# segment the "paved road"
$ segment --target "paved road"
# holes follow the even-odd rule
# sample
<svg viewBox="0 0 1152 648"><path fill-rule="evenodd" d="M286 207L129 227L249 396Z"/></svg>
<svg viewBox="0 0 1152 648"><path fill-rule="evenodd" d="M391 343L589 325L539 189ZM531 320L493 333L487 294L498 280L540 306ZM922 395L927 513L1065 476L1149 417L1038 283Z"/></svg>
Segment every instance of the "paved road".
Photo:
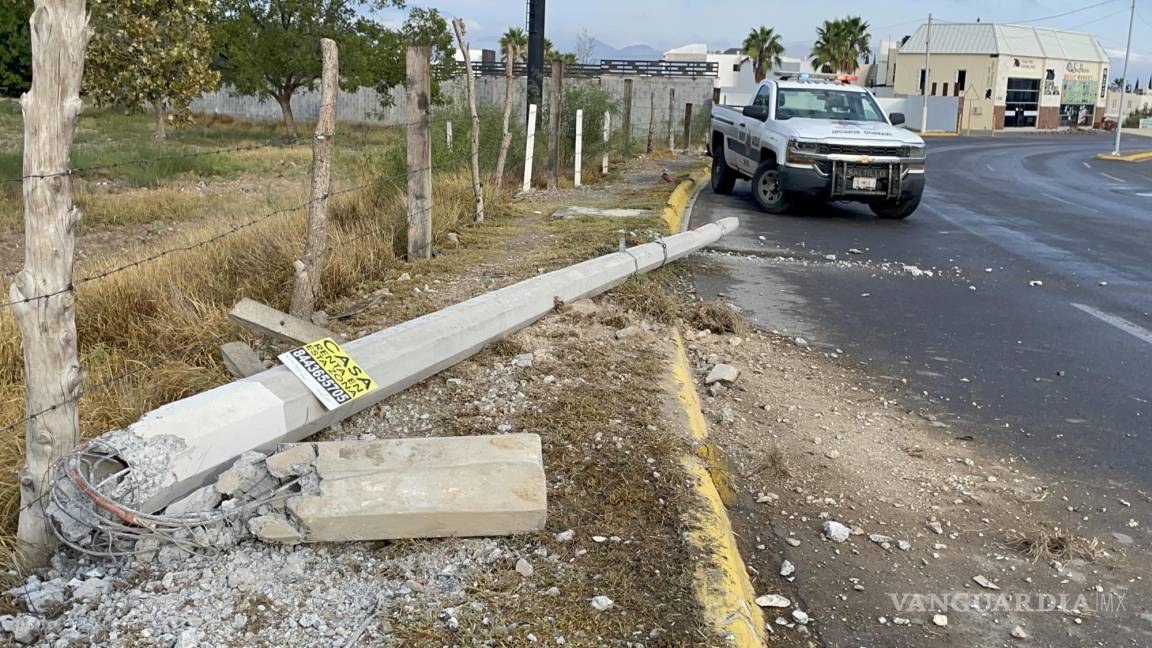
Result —
<svg viewBox="0 0 1152 648"><path fill-rule="evenodd" d="M718 196L705 188L693 211L693 225L728 216L740 216L744 227L707 257L724 271L698 274L697 285L703 295L723 294L765 326L798 335L871 365L880 380L907 380L909 397L929 400L944 417L1009 453L1039 464L1057 477L1122 488L1152 486L1152 165L1096 161L1092 155L1111 148L1107 137L1065 135L931 140L929 144L929 185L922 208L906 222L879 221L863 207L841 204L814 207L792 216L768 216L756 210L746 183L739 183L735 196Z"/></svg>

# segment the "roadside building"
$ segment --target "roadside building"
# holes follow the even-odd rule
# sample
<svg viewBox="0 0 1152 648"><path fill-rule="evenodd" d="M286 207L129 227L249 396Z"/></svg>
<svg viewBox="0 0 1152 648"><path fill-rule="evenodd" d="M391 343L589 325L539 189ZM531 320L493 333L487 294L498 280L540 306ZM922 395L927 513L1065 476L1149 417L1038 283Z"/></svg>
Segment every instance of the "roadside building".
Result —
<svg viewBox="0 0 1152 648"><path fill-rule="evenodd" d="M1109 56L1093 35L1024 26L983 23L933 23L931 27L931 78L925 78L924 64L928 25L922 25L899 49L896 55L894 89L897 96L919 96L927 85L927 95L961 97L958 127L980 131L1020 128L1055 129L1062 127L1099 127L1103 120L1109 92Z"/></svg>

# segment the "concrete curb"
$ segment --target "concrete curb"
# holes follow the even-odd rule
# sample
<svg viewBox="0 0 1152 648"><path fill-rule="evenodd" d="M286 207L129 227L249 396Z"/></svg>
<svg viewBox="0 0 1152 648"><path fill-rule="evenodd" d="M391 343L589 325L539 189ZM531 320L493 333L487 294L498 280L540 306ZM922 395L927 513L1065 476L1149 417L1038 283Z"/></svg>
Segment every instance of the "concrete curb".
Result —
<svg viewBox="0 0 1152 648"><path fill-rule="evenodd" d="M675 351L671 369L678 402L682 410L696 453L680 458L700 503L699 508L688 515L692 530L688 534L690 542L707 557L695 567L696 595L710 624L727 638L728 644L740 648L763 648L766 644L763 612L755 603L755 591L740 553L725 505L726 495L730 502L732 493L714 451L707 443L707 427L681 335L674 329L672 335Z"/></svg>
<svg viewBox="0 0 1152 648"><path fill-rule="evenodd" d="M708 169L700 179L698 185L693 193L684 210L681 220L679 232L686 232L690 226L691 218L696 203L703 190L708 186L711 175L711 169Z"/></svg>
<svg viewBox="0 0 1152 648"><path fill-rule="evenodd" d="M1127 162L1142 162L1152 160L1152 151L1138 151L1118 156L1115 156L1110 154L1102 153L1095 155L1095 158L1101 160Z"/></svg>
<svg viewBox="0 0 1152 648"><path fill-rule="evenodd" d="M691 175L689 179L681 182L671 194L663 211L662 217L667 225L669 234L675 234L683 231L682 223L687 206L697 193L698 188L703 186L702 180L708 176L707 172L698 172Z"/></svg>

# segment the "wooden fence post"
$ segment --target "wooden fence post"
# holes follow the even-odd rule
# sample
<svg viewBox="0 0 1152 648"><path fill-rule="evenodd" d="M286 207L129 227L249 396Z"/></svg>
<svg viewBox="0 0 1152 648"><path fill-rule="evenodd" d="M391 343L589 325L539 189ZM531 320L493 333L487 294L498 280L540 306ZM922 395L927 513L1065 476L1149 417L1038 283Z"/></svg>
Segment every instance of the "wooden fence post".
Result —
<svg viewBox="0 0 1152 648"><path fill-rule="evenodd" d="M407 129L408 209L408 261L431 258L432 248L432 181L430 125L430 48L426 46L409 46L406 53Z"/></svg>
<svg viewBox="0 0 1152 648"><path fill-rule="evenodd" d="M691 133L694 103L685 103L683 130L682 138L683 142L683 148L688 151L691 147Z"/></svg>
<svg viewBox="0 0 1152 648"><path fill-rule="evenodd" d="M650 93L649 115L646 148L646 153L651 153L653 148L654 127L655 117L655 90Z"/></svg>
<svg viewBox="0 0 1152 648"><path fill-rule="evenodd" d="M453 146L453 124L449 119L446 123L446 145L449 150L451 150Z"/></svg>
<svg viewBox="0 0 1152 648"><path fill-rule="evenodd" d="M465 66L466 88L471 126L471 142L470 167L475 201L474 222L481 222L485 221L485 210L483 188L479 166L479 138L480 124L476 106L475 87L475 80L467 41L465 39L465 27L462 19L456 18L453 23L459 46L463 54Z"/></svg>
<svg viewBox="0 0 1152 648"><path fill-rule="evenodd" d="M309 203L307 240L303 257L294 263L295 278L289 314L308 321L314 311L319 295L326 251L327 235L327 199L331 186L331 160L334 149L339 85L339 71L338 48L334 40L321 38L322 62L321 105L314 135Z"/></svg>
<svg viewBox="0 0 1152 648"><path fill-rule="evenodd" d="M602 159L602 174L606 176L609 171L609 146L611 130L611 113L607 110L604 115L603 132L603 143L604 147Z"/></svg>
<svg viewBox="0 0 1152 648"><path fill-rule="evenodd" d="M534 153L534 143L536 131L537 113L537 104L530 104L528 115L525 157L523 183L522 192L529 192L532 188L531 184L533 171Z"/></svg>
<svg viewBox="0 0 1152 648"><path fill-rule="evenodd" d="M553 191L557 188L559 169L560 132L563 98L563 76L564 66L562 61L554 60L551 65L551 79L549 111L549 156L548 189Z"/></svg>
<svg viewBox="0 0 1152 648"><path fill-rule="evenodd" d="M32 88L20 99L24 123L23 173L25 177L22 188L25 220L25 262L10 288L10 299L22 336L26 393L26 462L18 477L21 496L17 537L18 558L24 568L46 565L55 543L43 513L52 470L61 457L79 443L79 390L84 375L79 363L72 282L75 246L74 232L80 213L73 203L69 170L72 141L78 115L82 107L80 98L86 49L90 33L84 0L36 0L31 19Z"/></svg>
<svg viewBox="0 0 1152 648"><path fill-rule="evenodd" d="M669 109L667 119L667 137L668 147L669 151L674 150L674 127L675 89L670 87L669 92Z"/></svg>
<svg viewBox="0 0 1152 648"><path fill-rule="evenodd" d="M622 123L622 129L624 136L623 152L627 156L631 154L633 132L632 121L633 95L633 79L624 79L624 86L623 108Z"/></svg>
<svg viewBox="0 0 1152 648"><path fill-rule="evenodd" d="M501 144L495 174L496 191L500 192L503 188L505 167L512 138L512 133L510 129L510 122L512 106L516 47L510 44L506 48L505 54L506 68L506 88L504 106Z"/></svg>
<svg viewBox="0 0 1152 648"><path fill-rule="evenodd" d="M574 187L581 187L582 153L583 123L583 110L579 109L576 112L575 152L574 153Z"/></svg>

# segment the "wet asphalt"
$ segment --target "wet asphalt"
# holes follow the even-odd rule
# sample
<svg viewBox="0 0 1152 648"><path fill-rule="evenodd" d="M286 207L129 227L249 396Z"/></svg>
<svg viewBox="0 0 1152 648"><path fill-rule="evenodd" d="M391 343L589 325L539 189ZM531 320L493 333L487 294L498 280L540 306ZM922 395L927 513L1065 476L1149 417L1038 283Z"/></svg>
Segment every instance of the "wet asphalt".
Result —
<svg viewBox="0 0 1152 648"><path fill-rule="evenodd" d="M931 139L928 145L928 184L922 207L906 221L877 220L864 206L841 203L800 207L787 216L764 215L756 208L746 182L739 182L733 196L718 196L706 187L693 207L691 227L731 215L741 219L742 228L699 257L706 263L696 275L697 290L705 297L723 295L763 327L808 339L813 345L867 365L877 381L894 385L956 431L1044 468L1055 477L1134 488L1152 487L1152 164L1099 161L1093 155L1111 150L1111 138L1094 135L1033 136ZM1152 150L1152 140L1132 137L1126 146Z"/></svg>

